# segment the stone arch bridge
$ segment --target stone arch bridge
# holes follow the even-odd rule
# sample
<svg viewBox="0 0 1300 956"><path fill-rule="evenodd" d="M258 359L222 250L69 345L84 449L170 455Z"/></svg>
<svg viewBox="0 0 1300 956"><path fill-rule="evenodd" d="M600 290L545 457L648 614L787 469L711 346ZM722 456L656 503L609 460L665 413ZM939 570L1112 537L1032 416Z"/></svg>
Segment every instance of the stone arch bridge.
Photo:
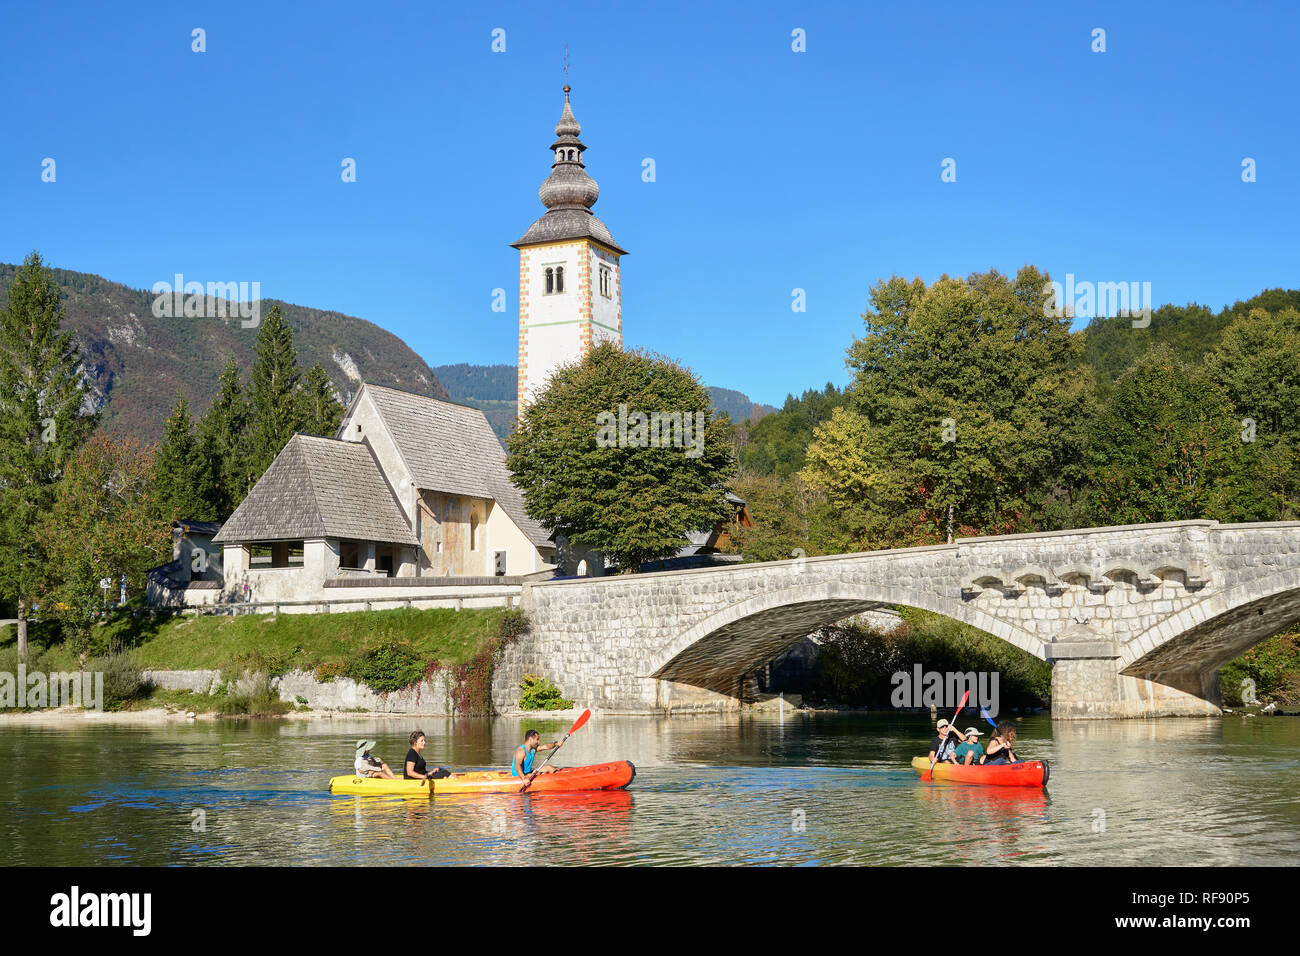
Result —
<svg viewBox="0 0 1300 956"><path fill-rule="evenodd" d="M533 623L531 633L508 648L494 677L494 699L503 710L516 706L523 673L545 674L581 705L629 713L734 706L744 697L744 678L811 631L853 614L888 607L918 607L975 626L1052 664L1053 718L1090 718L1218 715L1217 669L1247 648L1300 619L1300 521L1225 525L1210 521L1180 522L968 539L944 545L702 569L550 582L528 585L521 600Z"/></svg>

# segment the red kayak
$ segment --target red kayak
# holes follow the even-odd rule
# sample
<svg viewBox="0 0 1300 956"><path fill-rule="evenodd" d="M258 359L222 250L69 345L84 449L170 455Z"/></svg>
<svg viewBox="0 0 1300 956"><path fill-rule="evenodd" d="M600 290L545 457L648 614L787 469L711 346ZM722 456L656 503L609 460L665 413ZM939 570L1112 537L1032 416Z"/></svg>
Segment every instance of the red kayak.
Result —
<svg viewBox="0 0 1300 956"><path fill-rule="evenodd" d="M1045 787L1051 772L1047 761L1034 760L1003 764L967 765L942 762L934 765L932 780L962 784L1036 787ZM911 764L913 769L922 776L930 769L929 757L914 757Z"/></svg>

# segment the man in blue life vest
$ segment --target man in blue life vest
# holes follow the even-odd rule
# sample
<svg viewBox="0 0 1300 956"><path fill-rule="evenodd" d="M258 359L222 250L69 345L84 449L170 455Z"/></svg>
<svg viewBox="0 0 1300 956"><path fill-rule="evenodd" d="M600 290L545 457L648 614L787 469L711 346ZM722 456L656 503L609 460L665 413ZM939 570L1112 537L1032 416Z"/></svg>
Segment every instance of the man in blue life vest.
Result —
<svg viewBox="0 0 1300 956"><path fill-rule="evenodd" d="M554 773L558 768L551 765L544 766L535 771L533 770L535 754L544 751L552 751L560 746L559 742L554 742L547 744L539 744L540 738L539 732L533 729L528 729L525 734L524 743L516 749L511 769L512 776L526 777L530 779L537 773Z"/></svg>

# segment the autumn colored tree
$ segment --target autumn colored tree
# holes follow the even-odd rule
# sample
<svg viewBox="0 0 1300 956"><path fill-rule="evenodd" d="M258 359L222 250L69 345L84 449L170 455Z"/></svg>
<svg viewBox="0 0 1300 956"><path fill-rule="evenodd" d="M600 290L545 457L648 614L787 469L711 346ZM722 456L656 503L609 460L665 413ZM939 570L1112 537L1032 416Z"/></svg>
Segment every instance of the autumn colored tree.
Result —
<svg viewBox="0 0 1300 956"><path fill-rule="evenodd" d="M92 629L105 602L99 581L108 577L115 593L122 576L126 576L128 593L142 594L146 588L145 571L166 561L170 553L170 529L167 515L155 485L154 450L130 438L114 440L97 433L71 458L48 511L43 516L36 536L49 563L43 589L43 602L63 624L65 633L84 656Z"/></svg>

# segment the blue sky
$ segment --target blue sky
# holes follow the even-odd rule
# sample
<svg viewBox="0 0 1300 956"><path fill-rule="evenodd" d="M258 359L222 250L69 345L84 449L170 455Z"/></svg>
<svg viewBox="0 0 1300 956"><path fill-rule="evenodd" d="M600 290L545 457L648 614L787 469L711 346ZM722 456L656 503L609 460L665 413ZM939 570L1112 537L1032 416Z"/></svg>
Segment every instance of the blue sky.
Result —
<svg viewBox="0 0 1300 956"><path fill-rule="evenodd" d="M466 9L395 0L383 3L7 4L0 25L0 72L7 106L0 134L0 260L14 262L36 247L50 263L145 289L180 272L191 280L260 282L263 295L364 317L399 335L431 364L516 361L518 253L509 246L543 210L535 192L549 170L552 130L562 108L562 51L569 44L574 109L602 195L595 209L630 255L623 262L625 340L685 362L707 381L776 404L790 391L848 380L843 361L873 283L894 273L928 279L1032 263L1062 279L1150 282L1155 303L1198 301L1215 309L1268 287L1300 285L1300 124L1296 123L1298 4L925 4L907 10L852 4L505 4ZM495 287L508 290L509 312L490 311ZM357 183L341 182L342 158L356 158ZM807 312L791 312L792 289L806 289ZM193 28L206 30L207 53L191 52ZM41 182L43 158L56 159L57 182ZM956 159L957 182L941 182L943 159ZM1242 183L1243 158L1256 160L1257 182ZM491 52L493 28L506 30L506 52ZM1096 27L1106 30L1106 53L1091 52ZM806 53L791 50L794 29L806 30ZM642 182L644 158L656 160L656 182Z"/></svg>

